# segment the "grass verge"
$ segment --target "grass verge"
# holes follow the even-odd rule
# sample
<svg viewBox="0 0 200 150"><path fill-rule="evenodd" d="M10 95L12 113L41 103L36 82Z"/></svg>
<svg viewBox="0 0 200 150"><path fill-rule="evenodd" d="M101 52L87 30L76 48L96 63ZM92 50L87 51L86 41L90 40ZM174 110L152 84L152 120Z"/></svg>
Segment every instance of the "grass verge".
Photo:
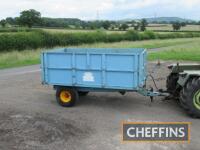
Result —
<svg viewBox="0 0 200 150"><path fill-rule="evenodd" d="M40 62L39 58L41 50L39 49L37 50L30 50L18 51L14 51L10 52L0 53L0 69L15 67L30 65L39 64Z"/></svg>
<svg viewBox="0 0 200 150"><path fill-rule="evenodd" d="M200 61L200 41L196 41L198 42L187 43L189 44L184 44L172 47L169 47L169 48L162 51L152 52L151 51L148 55L148 60L154 60L158 59L165 60L174 60L181 61L179 60L190 61Z"/></svg>

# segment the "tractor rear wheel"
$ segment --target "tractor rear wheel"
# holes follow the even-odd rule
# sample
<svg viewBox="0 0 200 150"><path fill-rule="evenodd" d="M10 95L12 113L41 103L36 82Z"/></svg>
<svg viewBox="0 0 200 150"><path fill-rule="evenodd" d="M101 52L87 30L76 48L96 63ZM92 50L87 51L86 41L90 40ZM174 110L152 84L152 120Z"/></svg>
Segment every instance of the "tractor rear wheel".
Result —
<svg viewBox="0 0 200 150"><path fill-rule="evenodd" d="M188 107L185 100L186 99L185 94L182 94L186 92L183 91L183 88L180 93L180 96L179 101L182 108L184 108L187 112L188 108Z"/></svg>
<svg viewBox="0 0 200 150"><path fill-rule="evenodd" d="M176 96L180 93L178 92L177 94L177 88L176 90L177 86L177 82L179 77L178 74L172 73L167 77L166 85L167 89L167 90L172 96Z"/></svg>
<svg viewBox="0 0 200 150"><path fill-rule="evenodd" d="M197 77L193 78L194 79L188 81L187 83L183 88L180 94L180 102L183 107L188 113L190 115L194 117L198 117L199 119L200 115L200 78L198 77Z"/></svg>

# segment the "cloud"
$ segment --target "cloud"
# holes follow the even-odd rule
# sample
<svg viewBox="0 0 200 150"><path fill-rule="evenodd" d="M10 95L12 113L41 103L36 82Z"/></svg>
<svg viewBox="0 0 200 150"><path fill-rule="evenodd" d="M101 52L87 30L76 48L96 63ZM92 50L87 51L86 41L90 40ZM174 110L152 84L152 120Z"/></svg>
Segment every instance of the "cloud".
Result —
<svg viewBox="0 0 200 150"><path fill-rule="evenodd" d="M200 0L181 0L177 1L173 0L7 0L1 2L0 9L0 18L5 18L9 16L19 16L20 11L33 8L41 12L42 16L53 17L65 17L87 19L96 19L99 13L100 19L120 19L129 17L133 18L152 17L155 13L159 16L177 16L182 17L186 16L190 18L200 19Z"/></svg>

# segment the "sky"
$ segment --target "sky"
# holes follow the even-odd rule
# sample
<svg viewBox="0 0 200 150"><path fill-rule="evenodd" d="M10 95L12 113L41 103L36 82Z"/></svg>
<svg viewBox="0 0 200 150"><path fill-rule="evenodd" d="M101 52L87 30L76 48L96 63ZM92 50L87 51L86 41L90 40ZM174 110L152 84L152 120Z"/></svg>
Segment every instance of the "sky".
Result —
<svg viewBox="0 0 200 150"><path fill-rule="evenodd" d="M3 19L7 17L15 17L19 16L20 12L24 10L34 9L42 13L42 17L63 18L79 18L85 20L94 20L98 19L103 20L111 20L130 19L134 19L156 17L178 17L197 20L200 20L200 0L1 0L0 5L0 19Z"/></svg>

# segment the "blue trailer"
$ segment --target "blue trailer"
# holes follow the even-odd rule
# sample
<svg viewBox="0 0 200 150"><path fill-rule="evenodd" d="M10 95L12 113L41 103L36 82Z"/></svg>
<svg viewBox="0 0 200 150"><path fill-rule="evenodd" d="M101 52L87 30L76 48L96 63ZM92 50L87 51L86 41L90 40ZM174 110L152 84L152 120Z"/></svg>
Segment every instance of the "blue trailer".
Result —
<svg viewBox="0 0 200 150"><path fill-rule="evenodd" d="M44 84L53 85L56 90L56 98L59 104L63 106L68 107L73 106L79 97L85 95L89 92L94 91L107 91L124 93L127 91L134 91L150 97L161 95L163 94L159 92L154 92L152 89L148 90L145 88L147 75L146 63L147 63L146 59L147 55L146 50L142 48L132 48L128 49L120 48L63 48L55 50L46 51L41 54L42 83Z"/></svg>

